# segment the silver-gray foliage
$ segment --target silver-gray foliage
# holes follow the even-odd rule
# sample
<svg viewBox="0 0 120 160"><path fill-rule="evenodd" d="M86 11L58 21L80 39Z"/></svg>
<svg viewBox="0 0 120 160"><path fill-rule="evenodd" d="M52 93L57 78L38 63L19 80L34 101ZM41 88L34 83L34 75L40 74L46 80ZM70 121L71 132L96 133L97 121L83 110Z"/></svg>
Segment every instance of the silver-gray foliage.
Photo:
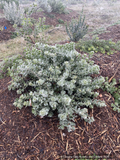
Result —
<svg viewBox="0 0 120 160"><path fill-rule="evenodd" d="M48 13L52 11L52 10L48 2L48 0L37 0L37 2L38 6L44 10L44 11L48 12Z"/></svg>
<svg viewBox="0 0 120 160"><path fill-rule="evenodd" d="M10 3L4 2L4 10L5 18L9 21L10 21L11 24L18 24L16 25L21 26L22 20L24 15L24 11L21 7L17 6L15 2L14 1Z"/></svg>
<svg viewBox="0 0 120 160"><path fill-rule="evenodd" d="M49 13L49 12L53 12L60 13L60 14L65 12L65 8L67 8L65 6L61 1L57 0L37 0L37 2L38 6L44 10L45 11Z"/></svg>
<svg viewBox="0 0 120 160"><path fill-rule="evenodd" d="M66 7L65 6L61 1L57 0L48 0L48 4L49 4L52 10L52 12L58 13L62 14L60 13L65 13L65 9Z"/></svg>
<svg viewBox="0 0 120 160"><path fill-rule="evenodd" d="M94 121L94 118L89 116L88 112L88 108L93 108L95 104L96 106L101 107L106 106L104 101L102 101L95 99L99 94L98 92L94 92L94 89L99 89L104 81L104 79L102 76L94 79L90 76L93 74L98 74L100 69L98 65L94 65L94 61L90 61L89 57L86 54L82 55L75 50L75 45L72 41L71 43L63 45L59 45L51 46L44 44L36 43L32 50L26 50L26 55L24 60L16 60L11 68L9 68L9 72L12 79L12 83L9 87L9 90L13 89L17 89L17 94L20 94L20 98L15 100L14 105L20 108L20 109L24 106L32 106L32 112L34 115L38 115L42 117L47 116L52 117L54 109L58 111L58 115L60 122L59 129L64 129L66 126L69 132L75 130L75 119L77 115L78 115L87 122L90 123Z"/></svg>

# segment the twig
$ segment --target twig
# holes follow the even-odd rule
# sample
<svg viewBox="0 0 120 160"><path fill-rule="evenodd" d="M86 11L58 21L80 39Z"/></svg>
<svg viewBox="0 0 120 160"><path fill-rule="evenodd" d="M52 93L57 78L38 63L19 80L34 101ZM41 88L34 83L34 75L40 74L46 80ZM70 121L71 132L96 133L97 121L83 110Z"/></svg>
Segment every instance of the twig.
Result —
<svg viewBox="0 0 120 160"><path fill-rule="evenodd" d="M42 133L42 132L40 132L30 141L33 142L35 138L36 139L37 136L39 136L40 133ZM44 132L44 131L43 131Z"/></svg>
<svg viewBox="0 0 120 160"><path fill-rule="evenodd" d="M68 148L68 141L67 139L66 146L66 152Z"/></svg>
<svg viewBox="0 0 120 160"><path fill-rule="evenodd" d="M120 62L113 76L109 79L109 83L110 83L112 79L113 79L117 72L120 66Z"/></svg>
<svg viewBox="0 0 120 160"><path fill-rule="evenodd" d="M18 158L23 159L23 157L20 157L17 153Z"/></svg>
<svg viewBox="0 0 120 160"><path fill-rule="evenodd" d="M29 35L29 37L31 40L34 45L35 43L31 37Z"/></svg>
<svg viewBox="0 0 120 160"><path fill-rule="evenodd" d="M1 117L0 120L4 125L5 123L2 119Z"/></svg>
<svg viewBox="0 0 120 160"><path fill-rule="evenodd" d="M50 33L55 30L59 30L63 28L61 27L55 27L54 29L50 30L47 32L45 33Z"/></svg>
<svg viewBox="0 0 120 160"><path fill-rule="evenodd" d="M62 140L63 142L63 135L61 130L60 131Z"/></svg>

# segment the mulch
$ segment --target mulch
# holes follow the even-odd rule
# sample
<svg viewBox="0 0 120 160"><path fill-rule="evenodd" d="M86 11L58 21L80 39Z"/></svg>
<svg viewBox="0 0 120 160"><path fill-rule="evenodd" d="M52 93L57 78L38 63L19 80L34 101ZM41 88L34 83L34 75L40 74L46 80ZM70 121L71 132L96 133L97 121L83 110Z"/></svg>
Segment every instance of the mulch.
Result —
<svg viewBox="0 0 120 160"><path fill-rule="evenodd" d="M95 106L93 110L89 108L89 114L94 116L95 120L91 125L82 120L79 116L76 119L76 130L73 132L67 132L67 129L61 130L58 129L59 121L56 110L53 118L44 117L43 119L38 116L36 118L31 112L31 107L24 107L20 110L13 105L14 99L20 96L14 91L10 91L6 88L10 83L11 79L10 77L6 77L0 80L0 159L3 160L52 160L56 160L63 159L72 160L76 158L80 159L79 154L89 159L89 155L95 154L100 157L97 159L119 160L120 158L120 114L112 110L111 105L114 101L114 98L110 94L99 89L97 91L101 95L96 99L104 100L106 103L106 107L99 108ZM92 58L100 67L100 74L97 76L108 76L111 82L112 78L117 78L117 83L119 86L120 72L120 51L110 56L101 54L96 55ZM100 38L107 38L111 37L116 41L120 40L119 28L120 26L116 25L108 28L110 32L99 35ZM5 35L7 41L9 38L7 32ZM62 45L66 42L61 42Z"/></svg>

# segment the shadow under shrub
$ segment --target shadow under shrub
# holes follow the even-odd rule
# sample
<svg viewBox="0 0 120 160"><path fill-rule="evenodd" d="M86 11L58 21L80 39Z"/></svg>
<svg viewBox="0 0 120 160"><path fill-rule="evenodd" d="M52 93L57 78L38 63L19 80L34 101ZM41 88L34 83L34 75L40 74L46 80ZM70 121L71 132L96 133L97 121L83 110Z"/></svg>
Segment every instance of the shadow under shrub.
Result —
<svg viewBox="0 0 120 160"><path fill-rule="evenodd" d="M99 94L93 90L100 88L105 79L102 76L98 78L93 79L90 75L94 74L98 74L100 69L98 65L94 65L94 62L89 60L91 56L90 54L88 58L86 54L82 55L75 50L75 45L72 41L71 43L63 45L59 45L51 46L44 44L36 43L32 50L26 49L25 60L21 59L17 60L12 67L8 69L10 75L12 79L12 83L9 87L9 90L13 89L13 90L17 89L17 94L21 94L18 100L17 98L14 103L15 106L20 108L20 109L24 106L32 106L32 112L35 116L39 115L42 119L45 116L52 117L55 110L58 112L58 117L60 121L59 125L59 129L63 129L67 126L68 132L75 130L75 119L78 114L83 119L90 124L90 123L94 121L94 118L88 115L88 108L93 108L95 104L96 106L101 107L105 106L105 102L95 99ZM32 88L28 91L27 88Z"/></svg>

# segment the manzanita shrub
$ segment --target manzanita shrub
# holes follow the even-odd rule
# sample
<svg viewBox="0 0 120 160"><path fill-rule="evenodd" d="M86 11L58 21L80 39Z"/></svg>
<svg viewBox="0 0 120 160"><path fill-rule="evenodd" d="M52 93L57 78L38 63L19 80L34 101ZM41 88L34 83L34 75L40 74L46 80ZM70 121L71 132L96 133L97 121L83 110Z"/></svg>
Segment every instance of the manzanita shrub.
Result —
<svg viewBox="0 0 120 160"><path fill-rule="evenodd" d="M88 108L93 108L95 104L96 106L101 107L106 106L105 102L95 99L99 94L98 92L94 92L94 89L99 89L104 81L104 77L92 78L91 75L94 74L98 74L100 69L98 65L94 65L94 61L90 60L91 55L87 56L86 54L82 55L75 50L75 46L74 42L63 45L58 45L52 46L45 44L36 43L32 50L27 49L26 52L25 58L20 60L20 59L13 63L12 67L8 69L10 75L12 79L12 83L8 88L13 90L17 89L17 94L21 94L18 100L17 98L14 103L15 106L20 108L20 109L24 106L32 106L32 112L35 116L39 115L42 119L45 116L52 117L56 109L58 113L59 123L59 129L63 129L67 126L68 132L75 130L75 118L79 115L83 119L90 124L90 123L94 121L94 117L90 117L88 113Z"/></svg>

